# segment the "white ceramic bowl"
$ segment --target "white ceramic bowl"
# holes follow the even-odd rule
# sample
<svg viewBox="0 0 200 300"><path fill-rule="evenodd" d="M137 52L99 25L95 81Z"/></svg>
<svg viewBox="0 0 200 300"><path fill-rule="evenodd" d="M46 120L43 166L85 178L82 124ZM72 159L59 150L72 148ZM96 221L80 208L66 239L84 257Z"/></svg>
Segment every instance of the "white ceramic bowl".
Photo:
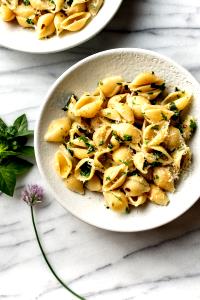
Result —
<svg viewBox="0 0 200 300"><path fill-rule="evenodd" d="M117 75L122 75L126 81L130 81L137 74L143 71L153 71L159 76L165 80L167 86L176 86L184 90L191 91L194 96L194 100L191 114L195 116L198 122L200 114L200 107L199 103L200 95L200 87L197 81L193 78L191 74L172 60L157 53L140 49L116 49L98 53L79 62L67 70L53 85L47 95L39 115L35 133L35 146L37 163L40 171L54 195L60 204L78 218L97 227L109 230L123 232L135 232L154 228L170 222L188 210L197 200L200 195L200 187L199 183L200 173L200 157L199 153L200 145L200 132L197 128L195 135L190 144L193 152L193 162L187 177L181 180L174 194L169 194L170 202L167 207L158 206L150 203L146 206L132 210L130 214L126 215L121 215L108 210L104 207L101 195L94 193L88 193L84 196L72 192L65 188L63 182L57 175L54 170L53 163L54 154L58 148L58 144L48 143L44 142L43 137L48 125L51 120L63 115L62 107L67 94L73 92L78 96L84 91L93 91L98 81L106 76Z"/></svg>
<svg viewBox="0 0 200 300"><path fill-rule="evenodd" d="M9 22L4 22L0 20L0 45L4 46L8 48L20 51L32 53L48 53L57 52L72 48L85 42L93 37L105 27L112 18L117 11L119 7L123 0L105 0L104 4L101 9L97 15L92 21L87 24L87 26L78 32L67 33L61 37L54 36L48 39L38 40L36 34L34 30L26 29L21 27L15 23Z"/></svg>

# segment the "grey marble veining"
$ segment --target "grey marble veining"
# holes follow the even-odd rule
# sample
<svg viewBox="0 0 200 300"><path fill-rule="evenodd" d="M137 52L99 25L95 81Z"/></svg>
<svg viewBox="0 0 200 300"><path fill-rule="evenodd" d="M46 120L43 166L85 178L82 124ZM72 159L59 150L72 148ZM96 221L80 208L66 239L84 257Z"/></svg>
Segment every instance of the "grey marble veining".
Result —
<svg viewBox="0 0 200 300"><path fill-rule="evenodd" d="M90 300L131 300L180 298L185 299L200 299L200 206L199 202L184 215L173 222L161 228L142 233L124 234L108 232L92 227L78 220L62 208L46 189L46 198L45 205L36 209L35 213L42 242L50 260L61 277L75 290ZM174 59L188 69L200 81L200 4L198 0L159 0L124 0L121 8L109 25L97 36L79 47L56 54L44 55L34 55L17 52L0 47L0 116L10 122L21 113L26 112L30 121L30 125L33 129L39 108L45 94L55 79L74 63L89 55L109 48L126 47L139 47L157 51ZM30 210L20 199L21 190L28 183L42 182L35 166L28 175L18 181L15 195L13 199L0 194L0 299L41 300L55 300L74 299L69 293L60 286L51 274L45 264L38 248L31 223Z"/></svg>

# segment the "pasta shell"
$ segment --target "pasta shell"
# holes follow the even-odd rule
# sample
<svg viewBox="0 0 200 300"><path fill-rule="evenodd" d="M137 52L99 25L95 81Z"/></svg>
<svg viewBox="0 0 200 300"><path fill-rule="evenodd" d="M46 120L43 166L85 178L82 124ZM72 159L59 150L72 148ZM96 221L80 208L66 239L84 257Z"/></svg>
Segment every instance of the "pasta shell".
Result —
<svg viewBox="0 0 200 300"><path fill-rule="evenodd" d="M156 167L153 169L153 173L154 183L159 187L167 191L172 192L174 191L174 178L172 172L171 172L169 167Z"/></svg>
<svg viewBox="0 0 200 300"><path fill-rule="evenodd" d="M96 152L94 156L94 164L96 169L100 171L104 171L104 169L106 169L112 166L112 160L110 156L110 151L107 149L103 150L101 150Z"/></svg>
<svg viewBox="0 0 200 300"><path fill-rule="evenodd" d="M118 94L120 95L116 95L112 97L108 100L107 106L108 108L112 108L115 109L116 104L121 103L126 103L126 99L128 94Z"/></svg>
<svg viewBox="0 0 200 300"><path fill-rule="evenodd" d="M54 19L54 23L56 31L56 34L59 35L63 30L63 29L62 25L61 25L64 19L65 19L65 15L61 12L57 12L55 15Z"/></svg>
<svg viewBox="0 0 200 300"><path fill-rule="evenodd" d="M174 114L175 113L171 111L164 107L160 105L146 105L142 107L142 111L145 119L150 123L157 123L163 121L163 120L166 121L170 120L170 119Z"/></svg>
<svg viewBox="0 0 200 300"><path fill-rule="evenodd" d="M127 102L128 106L132 109L135 117L139 119L144 119L144 116L142 112L142 106L148 104L150 104L149 100L145 97L141 96L134 96L128 95L127 98Z"/></svg>
<svg viewBox="0 0 200 300"><path fill-rule="evenodd" d="M67 188L74 192L78 193L83 195L84 193L84 191L83 182L82 182L75 177L74 175L70 175L67 179L64 180L64 182Z"/></svg>
<svg viewBox="0 0 200 300"><path fill-rule="evenodd" d="M150 166L149 164L146 164L146 157L144 153L142 152L136 152L136 153L133 157L134 166L143 174L147 174L148 172L148 170Z"/></svg>
<svg viewBox="0 0 200 300"><path fill-rule="evenodd" d="M188 141L191 137L195 131L197 126L196 123L196 121L194 117L189 115L185 118L185 119L182 125L183 135L183 139L184 137L185 141Z"/></svg>
<svg viewBox="0 0 200 300"><path fill-rule="evenodd" d="M108 191L116 189L122 185L126 179L128 167L123 164L122 164L118 166L114 166L107 169L105 171L103 179L103 191Z"/></svg>
<svg viewBox="0 0 200 300"><path fill-rule="evenodd" d="M66 118L61 118L51 121L51 122L46 133L44 137L45 141L52 142L63 142L66 136L68 135L71 124L71 121L68 119L70 118L64 117Z"/></svg>
<svg viewBox="0 0 200 300"><path fill-rule="evenodd" d="M137 197L128 197L128 200L129 204L134 205L132 206L137 207L143 204L147 201L147 195L145 194L142 195Z"/></svg>
<svg viewBox="0 0 200 300"><path fill-rule="evenodd" d="M96 192L102 192L102 187L101 182L98 176L96 175L94 175L90 180L86 182L86 188L91 191Z"/></svg>
<svg viewBox="0 0 200 300"><path fill-rule="evenodd" d="M130 142L134 144L137 144L141 142L141 131L137 128L131 124L125 123L122 123L118 124L112 124L111 126L114 131L120 138L124 141Z"/></svg>
<svg viewBox="0 0 200 300"><path fill-rule="evenodd" d="M123 189L127 197L133 197L140 196L145 193L150 191L150 187L148 183L142 176L135 174L135 175L128 177L126 181L123 186Z"/></svg>
<svg viewBox="0 0 200 300"><path fill-rule="evenodd" d="M33 8L39 11L46 10L51 10L55 9L55 5L54 1L44 0L29 0L32 8Z"/></svg>
<svg viewBox="0 0 200 300"><path fill-rule="evenodd" d="M105 97L111 97L115 95L120 92L122 86L122 82L123 80L121 76L112 76L114 77L110 77L106 78L99 82L99 89L101 90Z"/></svg>
<svg viewBox="0 0 200 300"><path fill-rule="evenodd" d="M138 74L135 78L130 84L130 87L136 87L146 85L150 85L148 84L154 83L161 84L163 81L154 74L152 73L147 72L143 72L143 73Z"/></svg>
<svg viewBox="0 0 200 300"><path fill-rule="evenodd" d="M68 6L68 4L66 8L64 5L63 9L66 13L68 16L72 15L76 13L85 12L86 10L86 3L78 3L80 4L76 4L75 6Z"/></svg>
<svg viewBox="0 0 200 300"><path fill-rule="evenodd" d="M95 172L94 161L93 159L89 158L85 158L80 160L75 169L75 177L79 180L83 182L90 180L93 176Z"/></svg>
<svg viewBox="0 0 200 300"><path fill-rule="evenodd" d="M150 188L149 197L149 199L150 201L155 203L156 204L166 206L169 202L169 200L165 192L157 186L153 184L152 184Z"/></svg>
<svg viewBox="0 0 200 300"><path fill-rule="evenodd" d="M173 160L170 154L161 146L153 146L149 149L152 151L149 156L146 156L147 161L152 164L154 165L158 163L158 164L167 165L172 163L173 161Z"/></svg>
<svg viewBox="0 0 200 300"><path fill-rule="evenodd" d="M191 152L190 148L185 145L185 146L176 150L172 153L173 163L173 170L175 178L177 179L182 171L185 171L189 166L191 162Z"/></svg>
<svg viewBox="0 0 200 300"><path fill-rule="evenodd" d="M152 124L146 127L143 132L143 141L144 147L148 147L155 146L160 144L164 141L168 134L169 122L165 121L160 122L155 124Z"/></svg>
<svg viewBox="0 0 200 300"><path fill-rule="evenodd" d="M100 9L103 4L104 0L91 0L87 1L87 7L89 12L90 12L92 16L96 16Z"/></svg>
<svg viewBox="0 0 200 300"><path fill-rule="evenodd" d="M2 20L8 22L13 20L14 18L15 20L15 15L11 9L5 4L2 3L0 7L0 15Z"/></svg>
<svg viewBox="0 0 200 300"><path fill-rule="evenodd" d="M19 4L18 0L2 0L1 2L0 0L0 4L4 4L11 10L15 10L19 5Z"/></svg>
<svg viewBox="0 0 200 300"><path fill-rule="evenodd" d="M166 149L172 151L178 148L184 143L183 138L181 134L179 129L175 127L171 126L169 126L168 134L165 139L164 142Z"/></svg>
<svg viewBox="0 0 200 300"><path fill-rule="evenodd" d="M96 96L84 95L76 102L75 107L75 115L78 116L88 118L93 118L98 113L101 108L103 102L101 98L102 97Z"/></svg>
<svg viewBox="0 0 200 300"><path fill-rule="evenodd" d="M106 207L111 209L116 212L125 212L128 207L128 200L125 195L124 193L119 190L115 190L113 191L103 192L104 197L105 201L105 205Z"/></svg>
<svg viewBox="0 0 200 300"><path fill-rule="evenodd" d="M114 151L112 155L113 161L118 164L122 164L122 163L126 165L129 169L133 170L134 169L133 162L133 152L130 148L125 146L121 146L121 147Z"/></svg>
<svg viewBox="0 0 200 300"><path fill-rule="evenodd" d="M62 23L63 30L64 29L70 31L78 31L83 28L91 17L91 14L88 12L78 12L80 13L75 13L66 18Z"/></svg>
<svg viewBox="0 0 200 300"><path fill-rule="evenodd" d="M40 39L47 37L51 35L55 32L54 18L54 14L52 13L47 13L43 15L42 15L39 17L36 29L39 40Z"/></svg>
<svg viewBox="0 0 200 300"><path fill-rule="evenodd" d="M120 115L122 123L123 122L127 122L133 124L134 122L134 116L133 112L128 105L129 104L123 103L117 103L115 107L115 109L118 113Z"/></svg>
<svg viewBox="0 0 200 300"><path fill-rule="evenodd" d="M69 175L72 169L72 159L66 149L65 151L61 146L57 152L56 151L55 158L55 169L58 174L61 178L66 179Z"/></svg>

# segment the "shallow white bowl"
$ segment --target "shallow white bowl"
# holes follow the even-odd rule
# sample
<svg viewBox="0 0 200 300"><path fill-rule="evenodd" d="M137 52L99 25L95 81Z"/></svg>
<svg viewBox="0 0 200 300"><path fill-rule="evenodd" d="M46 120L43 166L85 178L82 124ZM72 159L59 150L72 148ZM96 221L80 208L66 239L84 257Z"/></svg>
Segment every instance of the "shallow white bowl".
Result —
<svg viewBox="0 0 200 300"><path fill-rule="evenodd" d="M130 214L126 215L117 214L105 208L102 200L102 196L96 193L88 193L83 196L72 192L66 189L62 181L57 175L54 170L53 163L54 154L58 148L58 144L48 143L44 142L43 137L48 125L51 120L63 115L62 108L67 94L73 92L79 96L84 91L93 91L98 81L106 76L117 75L122 75L126 81L132 80L134 76L143 71L153 71L159 76L165 80L167 86L176 86L184 90L191 91L194 96L194 101L191 113L199 120L200 112L200 107L199 103L200 95L200 87L197 81L193 78L191 74L172 60L157 53L140 49L116 49L98 53L79 62L66 71L54 84L48 93L46 97L40 113L35 132L35 146L37 163L40 171L54 195L60 204L78 218L88 223L101 228L114 231L127 232L135 232L154 228L170 222L188 210L197 200L200 195L200 187L199 183L200 173L200 132L197 128L195 135L190 144L193 152L193 162L187 177L181 180L174 194L169 194L170 202L167 207L158 206L150 203L146 206L132 210Z"/></svg>
<svg viewBox="0 0 200 300"><path fill-rule="evenodd" d="M21 27L15 23L9 22L4 22L0 20L0 45L4 46L8 48L20 51L32 53L48 53L57 52L72 48L85 42L93 37L105 27L112 18L117 11L119 7L123 0L104 0L104 4L101 9L97 15L92 21L87 24L87 26L78 32L67 33L61 36L52 36L51 38L42 40L38 40L35 31L31 29L25 29Z"/></svg>

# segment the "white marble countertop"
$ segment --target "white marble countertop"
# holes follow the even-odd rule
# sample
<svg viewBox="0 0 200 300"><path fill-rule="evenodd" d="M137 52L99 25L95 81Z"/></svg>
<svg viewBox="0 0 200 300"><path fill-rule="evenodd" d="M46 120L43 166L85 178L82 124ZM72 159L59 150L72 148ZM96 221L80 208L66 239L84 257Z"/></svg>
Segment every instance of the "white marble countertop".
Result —
<svg viewBox="0 0 200 300"><path fill-rule="evenodd" d="M146 232L134 234L124 234L108 232L94 228L78 220L60 206L46 190L46 205L42 208L36 210L36 217L41 238L49 258L60 276L75 290L90 300L170 299L175 297L179 299L200 299L200 203L198 203L183 216L171 223L161 228ZM155 50L172 58L187 68L200 81L200 5L199 0L140 0L124 0L120 10L110 24L96 37L84 44L69 51L47 55L33 55L16 52L0 47L0 116L9 122L22 113L26 113L33 129L37 116L39 107L47 90L58 76L70 66L79 60L93 53L110 48L125 47L140 47ZM55 300L74 299L67 291L62 288L49 271L45 264L35 239L31 221L29 208L20 199L21 188L28 183L42 183L36 166L29 174L18 182L15 197L10 198L0 194L0 299L41 300Z"/></svg>

